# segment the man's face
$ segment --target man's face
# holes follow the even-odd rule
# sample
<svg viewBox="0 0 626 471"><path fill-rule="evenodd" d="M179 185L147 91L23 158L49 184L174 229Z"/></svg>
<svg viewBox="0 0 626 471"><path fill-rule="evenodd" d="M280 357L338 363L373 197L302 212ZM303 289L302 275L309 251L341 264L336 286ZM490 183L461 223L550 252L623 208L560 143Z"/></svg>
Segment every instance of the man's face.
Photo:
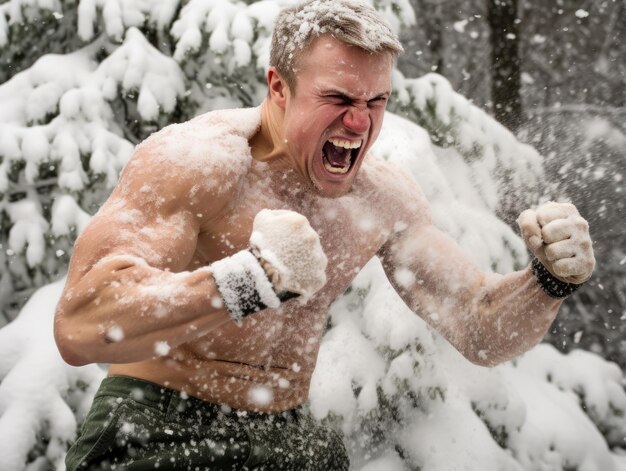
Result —
<svg viewBox="0 0 626 471"><path fill-rule="evenodd" d="M336 197L348 192L366 153L378 136L382 123L385 109L391 90L391 73L394 59L388 53L372 54L359 48L345 44L326 35L316 39L297 61L295 93L287 93L284 121L284 136L289 157L299 173L306 179L324 196Z"/></svg>

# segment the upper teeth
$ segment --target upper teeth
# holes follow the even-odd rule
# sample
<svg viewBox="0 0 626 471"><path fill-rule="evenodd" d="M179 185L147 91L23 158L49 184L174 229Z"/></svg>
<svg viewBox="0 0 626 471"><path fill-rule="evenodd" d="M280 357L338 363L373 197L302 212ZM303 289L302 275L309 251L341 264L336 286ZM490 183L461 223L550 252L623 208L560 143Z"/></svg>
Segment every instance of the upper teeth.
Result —
<svg viewBox="0 0 626 471"><path fill-rule="evenodd" d="M362 142L363 141L352 141L337 139L329 139L329 142L338 147L349 149L355 149L360 147Z"/></svg>

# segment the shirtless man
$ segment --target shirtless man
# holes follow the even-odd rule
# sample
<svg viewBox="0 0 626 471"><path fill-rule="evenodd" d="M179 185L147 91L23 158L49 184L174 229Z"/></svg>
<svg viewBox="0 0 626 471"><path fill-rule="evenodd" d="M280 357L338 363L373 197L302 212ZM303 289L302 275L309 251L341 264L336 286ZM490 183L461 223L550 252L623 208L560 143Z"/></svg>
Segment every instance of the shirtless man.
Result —
<svg viewBox="0 0 626 471"><path fill-rule="evenodd" d="M537 260L529 268L503 276L482 273L452 240L433 226L426 201L418 185L404 171L367 153L378 136L391 89L391 72L402 45L372 8L354 0L316 0L284 10L277 20L267 78L269 93L260 108L216 111L156 133L139 146L123 172L117 187L76 243L66 286L56 313L55 338L63 358L73 366L96 362L111 365L78 438L67 457L68 469L348 469L348 459L340 438L311 419L304 406L330 304L346 289L363 264L378 254L393 286L408 305L474 363L491 366L520 354L539 342L551 324L564 297L590 276L595 264L586 222L572 205L552 203L522 213L518 221L524 238ZM360 224L363 213L377 224ZM393 276L399 269L411 276Z"/></svg>

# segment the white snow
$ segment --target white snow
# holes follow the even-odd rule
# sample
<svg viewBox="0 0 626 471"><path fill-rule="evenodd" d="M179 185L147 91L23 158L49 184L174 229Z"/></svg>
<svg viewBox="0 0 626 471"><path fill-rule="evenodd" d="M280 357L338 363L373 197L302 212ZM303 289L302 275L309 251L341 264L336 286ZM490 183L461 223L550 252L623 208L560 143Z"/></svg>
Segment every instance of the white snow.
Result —
<svg viewBox="0 0 626 471"><path fill-rule="evenodd" d="M332 33L325 24L329 17L345 17L360 22L360 29L366 32L367 41L363 46L369 50L378 50L381 44L388 40L388 28L392 25L379 23L371 20L370 10L363 6L370 6L367 1L353 0L352 3L340 4L331 1L307 4L305 7L285 18L285 24L300 24L298 30L294 32L292 36L283 38L285 54L292 56L306 44L311 36L315 37L321 34ZM354 14L358 8L359 15ZM399 25L396 22L396 30Z"/></svg>
<svg viewBox="0 0 626 471"><path fill-rule="evenodd" d="M270 387L266 386L259 385L259 386L252 388L249 393L249 398L252 403L257 405L260 407L266 406L272 402L273 396L273 392Z"/></svg>
<svg viewBox="0 0 626 471"><path fill-rule="evenodd" d="M77 422L83 419L90 405L96 389L105 372L94 364L72 369L62 360L52 337L54 307L61 293L64 279L38 290L25 306L16 320L0 330L0 429L0 470L23 470L28 454L38 440L45 439L50 441L45 447L44 456L59 470L64 469L63 461L67 442L75 437Z"/></svg>
<svg viewBox="0 0 626 471"><path fill-rule="evenodd" d="M13 162L23 159L26 164L25 175L27 183L33 183L38 176L40 165L48 161L58 163L58 186L65 194L58 195L53 207L51 224L54 235L68 235L71 225L82 231L88 214L77 204L73 193L84 189L88 179L80 155L91 155L88 166L97 174L104 174L109 188L115 184L119 171L132 152L132 145L117 135L117 125L105 97L111 88L137 88L140 92L139 113L147 120L156 120L161 111L168 113L174 109L177 98L184 93L184 80L176 63L155 50L138 30L130 28L122 45L118 48L98 66L90 58L95 45L65 56L46 55L41 58L29 69L15 76L0 88L0 100L4 104L0 109L0 153L4 158L0 166L0 191L5 192L9 186L8 176ZM49 225L33 214L41 211L35 207L22 212L23 204L2 202L12 216L11 245L18 253L25 249L29 265L34 266L42 262L45 252L44 234ZM59 115L46 124L30 126L58 109Z"/></svg>
<svg viewBox="0 0 626 471"><path fill-rule="evenodd" d="M157 341L156 343L155 341L154 349L155 353L159 356L164 356L168 354L171 348L167 341Z"/></svg>
<svg viewBox="0 0 626 471"><path fill-rule="evenodd" d="M8 245L14 252L19 253L26 249L26 259L29 267L34 267L42 261L45 251L44 233L48 230L48 223L41 214L41 208L38 200L31 198L26 198L6 205L7 212L13 224L9 233Z"/></svg>
<svg viewBox="0 0 626 471"><path fill-rule="evenodd" d="M575 15L576 17L581 19L589 16L589 12L583 9L578 9L577 11L576 9Z"/></svg>
<svg viewBox="0 0 626 471"><path fill-rule="evenodd" d="M114 325L107 330L106 334L107 338L114 342L119 342L123 340L124 338L124 332L123 330L120 326Z"/></svg>

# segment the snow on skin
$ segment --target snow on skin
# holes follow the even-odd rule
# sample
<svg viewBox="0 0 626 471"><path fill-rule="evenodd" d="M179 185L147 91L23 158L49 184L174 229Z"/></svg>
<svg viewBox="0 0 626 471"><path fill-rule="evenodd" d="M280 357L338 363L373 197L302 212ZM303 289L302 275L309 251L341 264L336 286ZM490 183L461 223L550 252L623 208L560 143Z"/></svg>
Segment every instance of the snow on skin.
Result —
<svg viewBox="0 0 626 471"><path fill-rule="evenodd" d="M264 407L268 405L272 402L273 398L273 393L271 387L259 385L250 389L249 394L249 398L252 403L257 405L260 407Z"/></svg>
<svg viewBox="0 0 626 471"><path fill-rule="evenodd" d="M203 114L186 123L170 125L156 133L139 145L137 149L150 148L150 161L159 161L169 167L183 167L187 170L192 169L203 175L205 188L221 193L228 191L233 183L238 181L238 177L248 171L251 159L250 150L246 136L252 135L260 125L260 111L256 108L247 110L245 119L238 113L236 120L228 111L220 113L219 118L209 114ZM145 162L131 159L127 167L139 171ZM234 176L227 181L215 181L215 174L224 175L225 172Z"/></svg>
<svg viewBox="0 0 626 471"><path fill-rule="evenodd" d="M124 339L124 333L123 329L119 326L118 325L114 325L109 328L106 333L106 337L113 342L119 342Z"/></svg>
<svg viewBox="0 0 626 471"><path fill-rule="evenodd" d="M59 186L67 192L84 191L88 176L82 169L80 155L91 155L89 166L93 172L105 174L109 188L115 183L118 171L131 153L131 144L108 130L119 132L108 102L117 98L118 90L139 91L139 112L145 120L155 119L155 113L170 110L185 91L184 78L177 64L154 49L134 27L146 22L162 26L172 19L177 10L178 2L171 0L160 2L158 6L133 2L108 2L84 0L78 6L78 25L80 36L86 40L93 37L95 21L101 21L107 34L122 42L99 66L92 58L101 45L98 41L80 51L63 56L50 55L43 57L32 67L4 84L0 93L3 104L0 121L13 121L20 126L3 126L0 135L0 152L6 158L0 165L0 191L9 187L7 175L12 162L22 157L23 126L29 122L43 119L58 106L61 114L42 128L50 148L47 158L60 160ZM278 8L275 2L248 5L217 2L199 15L197 9L207 2L193 1L185 5L179 18L198 18L199 25L227 32L241 42L253 37L253 25L263 30L253 47L258 66L264 68L268 51L269 33ZM22 22L21 1L10 0L0 7L0 34L6 19L11 23ZM68 226L84 227L84 217L78 212L73 220L64 220L62 211L54 211L51 226L66 235ZM32 152L27 144L28 162L27 175L30 180L37 174L37 162L46 152ZM51 11L57 19L63 17L56 2L37 2L35 7ZM38 251L39 246L34 241L28 263L41 264L43 251ZM406 23L411 23L404 4L400 7ZM233 106L229 99L223 98L221 106ZM32 232L31 240L42 240ZM45 151L45 144L35 148Z"/></svg>
<svg viewBox="0 0 626 471"><path fill-rule="evenodd" d="M398 284L404 288L408 288L416 282L416 278L414 273L406 268L400 268L395 271L393 275L395 280Z"/></svg>
<svg viewBox="0 0 626 471"><path fill-rule="evenodd" d="M167 341L159 341L155 342L155 349L154 347L155 353L159 356L165 356L169 353L171 348Z"/></svg>

